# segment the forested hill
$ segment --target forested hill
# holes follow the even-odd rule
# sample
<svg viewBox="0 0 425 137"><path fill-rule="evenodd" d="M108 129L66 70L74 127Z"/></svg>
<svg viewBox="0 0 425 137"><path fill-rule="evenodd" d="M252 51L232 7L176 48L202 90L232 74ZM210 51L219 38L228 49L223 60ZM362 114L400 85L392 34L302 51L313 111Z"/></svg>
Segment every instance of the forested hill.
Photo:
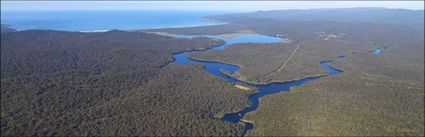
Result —
<svg viewBox="0 0 425 137"><path fill-rule="evenodd" d="M218 45L222 42L212 40L202 39L187 40L183 39L175 39L168 37L137 32L111 31L103 33L84 33L72 32L50 31L42 31L32 30L30 31L25 31L3 34L1 38L2 43L1 46L2 76L17 78L22 75L23 76L43 74L51 74L70 73L72 72L92 75L98 75L123 72L135 69L145 69L150 72L149 68L162 66L166 65L173 60L172 53L179 52L188 49L194 49L204 47L210 47ZM124 53L129 58L123 58Z"/></svg>
<svg viewBox="0 0 425 137"><path fill-rule="evenodd" d="M238 90L224 81L207 74L201 66L175 66L169 64L173 59L173 53L222 45L223 41L206 38L181 39L139 32L111 31L100 33L87 33L54 31L36 30L1 33L1 135L8 136L101 136L178 136L241 135L242 125L231 125L209 117L215 115L235 111L247 105L248 101L245 97L249 92Z"/></svg>
<svg viewBox="0 0 425 137"><path fill-rule="evenodd" d="M397 9L375 8L349 8L345 9L323 9L301 10L285 10L265 11L261 11L250 13L232 14L213 16L208 17L214 19L228 21L237 21L237 19L246 18L270 18L285 21L334 21L343 22L358 23L391 24L404 25L416 27L423 27L424 21L424 10L415 10Z"/></svg>
<svg viewBox="0 0 425 137"><path fill-rule="evenodd" d="M188 54L195 59L218 61L230 64L237 64L241 66L234 76L250 82L268 83L272 81L289 81L322 74L328 74L320 65L320 61L332 60L331 66L343 71L341 74L321 79L295 88L291 88L291 92L284 92L263 97L257 110L247 114L244 119L253 123L254 129L245 135L250 136L424 136L424 130L424 26L423 10L418 11L395 9L371 8L356 8L352 9L335 9L268 11L252 13L216 16L210 17L229 23L221 25L165 29L155 31L182 34L210 34L215 35L236 33L240 30L249 30L261 34L288 38L292 43L260 44L256 43L236 44L228 47L222 51L211 51L200 53ZM286 66L284 71L276 71L288 56L293 56ZM370 54L377 48L383 49L381 54ZM345 56L342 60L334 59L338 56ZM290 54L297 49L295 54Z"/></svg>

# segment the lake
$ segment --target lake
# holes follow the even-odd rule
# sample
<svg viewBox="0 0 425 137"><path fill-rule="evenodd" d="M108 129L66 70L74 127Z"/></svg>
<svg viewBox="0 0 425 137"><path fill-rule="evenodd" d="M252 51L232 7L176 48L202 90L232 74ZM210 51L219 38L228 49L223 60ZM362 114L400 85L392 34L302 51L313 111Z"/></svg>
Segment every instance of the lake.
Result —
<svg viewBox="0 0 425 137"><path fill-rule="evenodd" d="M12 25L12 27L19 30L36 29L61 30L68 31L99 31L117 29L126 30L158 28L181 27L207 25L222 24L222 22L201 18L205 16L224 14L224 12L214 11L192 11L156 10L94 10L76 11L72 10L54 11L50 10L42 11L5 11L1 10L1 23L3 24Z"/></svg>
<svg viewBox="0 0 425 137"><path fill-rule="evenodd" d="M186 51L188 52L179 53L174 55L175 61L172 63L177 65L194 64L201 64L205 66L205 70L211 74L217 77L222 78L232 84L242 83L253 87L257 88L258 92L249 96L251 104L239 112L223 114L225 115L220 120L232 123L236 123L243 122L243 117L248 113L256 110L259 106L259 102L260 98L269 95L274 94L285 91L289 91L291 87L300 86L305 83L320 79L322 76L312 77L308 77L298 80L286 82L274 82L266 84L261 84L245 82L227 75L222 72L222 69L229 73L235 73L241 67L233 65L220 62L198 60L187 57L186 53L195 52L198 51ZM284 39L278 37L262 35L258 34L242 34L230 39L209 35L201 35L205 37L220 39L226 41L226 44L221 46L204 50L204 51L213 50L224 50L228 46L239 43L275 43L280 42L285 43L289 42ZM324 69L328 70L328 76L336 75L337 74L342 73L342 71L334 68L329 65L330 61L324 61L320 63ZM244 131L244 135L248 131L254 129L254 124L245 121ZM197 37L194 35L177 35L173 37L180 38L190 38ZM335 58L342 60L343 56L339 56Z"/></svg>

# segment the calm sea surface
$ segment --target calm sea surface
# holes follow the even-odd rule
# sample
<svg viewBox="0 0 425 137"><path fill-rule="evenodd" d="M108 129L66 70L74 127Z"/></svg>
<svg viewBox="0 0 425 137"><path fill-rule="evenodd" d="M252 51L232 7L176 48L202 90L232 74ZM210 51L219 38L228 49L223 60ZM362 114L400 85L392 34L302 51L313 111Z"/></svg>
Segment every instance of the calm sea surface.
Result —
<svg viewBox="0 0 425 137"><path fill-rule="evenodd" d="M180 27L204 25L209 25L220 24L220 22L201 18L204 16L224 14L224 12L204 11L176 11L168 10L170 11L158 10L101 10L87 10L85 11L1 11L1 23L3 24L12 25L13 28L21 30L30 29L45 29L54 30L77 31L92 31L116 29L127 30L140 29L157 28Z"/></svg>

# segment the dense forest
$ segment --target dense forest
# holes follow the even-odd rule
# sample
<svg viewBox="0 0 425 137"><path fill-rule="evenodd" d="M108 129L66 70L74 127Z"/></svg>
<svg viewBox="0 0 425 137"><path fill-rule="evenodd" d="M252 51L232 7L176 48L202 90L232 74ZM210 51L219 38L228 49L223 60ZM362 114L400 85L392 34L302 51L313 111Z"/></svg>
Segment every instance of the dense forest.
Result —
<svg viewBox="0 0 425 137"><path fill-rule="evenodd" d="M334 60L330 65L344 72L340 74L328 77L297 87L291 88L290 92L282 92L261 98L259 108L245 116L244 120L250 121L255 127L245 135L262 136L372 136L393 135L424 136L424 15L423 11L374 8L355 8L350 9L264 11L251 13L211 16L207 18L226 22L226 24L194 27L124 31L115 30L104 32L92 32L88 33L41 30L16 31L6 25L2 25L1 44L1 136L239 136L243 135L243 122L232 124L219 120L225 114L239 111L250 103L248 97L256 90L240 90L222 79L215 77L204 70L203 65L178 65L172 64L174 54L190 50L200 50L222 45L225 41L203 37L187 39L176 38L147 32L164 32L172 34L196 34L227 35L245 31L288 39L291 43L247 43L230 45L223 50L194 52L187 55L195 59L217 61L241 66L235 74L229 74L241 80L256 83L268 83L274 81L289 81L312 76L327 75L327 71L319 63L323 61ZM370 53L377 48L381 48L383 52L379 55ZM335 61L336 56L345 56L342 61Z"/></svg>
<svg viewBox="0 0 425 137"><path fill-rule="evenodd" d="M214 35L218 33L234 33L240 30L251 30L257 33L290 39L291 43L266 44L252 43L231 45L222 51L195 52L190 57L203 60L211 60L240 65L242 67L233 76L245 81L256 83L268 83L274 81L289 81L307 77L328 74L321 66L320 61L333 60L332 66L343 71L340 75L324 78L299 87L292 88L290 92L281 93L262 98L259 109L247 115L246 120L253 122L255 128L246 135L261 136L278 136L282 135L291 136L334 136L369 135L373 136L388 135L424 136L424 29L424 11L374 8L355 8L352 9L261 11L253 13L222 15L208 17L230 23L214 26L214 30L208 31L207 27L199 27L164 29L154 31L182 34L195 34L203 32ZM287 63L285 67L279 71L281 65L298 46L297 51ZM375 55L370 52L377 48L384 49L380 55ZM335 61L337 56L346 56L342 61Z"/></svg>
<svg viewBox="0 0 425 137"><path fill-rule="evenodd" d="M250 92L239 90L228 84L224 81L204 72L202 66L180 66L168 65L173 59L172 54L188 50L193 50L222 45L223 41L205 38L185 39L179 39L140 32L109 31L102 33L86 33L36 30L2 33L1 38L1 127L2 135L28 136L33 135L58 135L62 136L71 135L152 135L240 135L242 131L242 125L231 125L214 118L225 113L236 111L248 104L247 96Z"/></svg>
<svg viewBox="0 0 425 137"><path fill-rule="evenodd" d="M332 65L344 71L339 75L322 79L302 86L294 88L289 92L263 98L262 104L258 110L252 113L247 115L247 119L253 121L256 127L249 135L257 136L261 135L312 136L310 135L327 136L362 136L366 135L377 136L424 136L424 79L423 54L412 52L412 50L423 50L423 48L417 47L406 49L401 46L386 49L379 55L364 53L360 53L356 55L350 55L346 57L341 61L332 62Z"/></svg>
<svg viewBox="0 0 425 137"><path fill-rule="evenodd" d="M288 81L300 79L307 77L322 75L326 75L326 71L321 67L320 62L326 60L331 60L338 56L350 55L352 53L365 53L376 48L385 48L390 49L395 46L406 45L406 48L412 48L412 46L421 46L421 42L423 34L415 29L408 28L403 26L391 25L335 22L331 23L318 21L314 22L305 22L299 23L282 21L281 23L271 24L264 28L277 28L274 33L265 29L262 30L255 27L251 28L257 32L263 32L273 34L278 34L288 36L293 41L289 43L263 44L253 43L232 45L222 51L218 51L198 52L190 55L190 57L207 60L213 60L225 62L232 64L238 64L244 68L237 72L235 76L247 81L258 83L268 83L274 81ZM298 45L299 47L296 53L286 65L284 70L276 71L282 63ZM420 50L412 50L412 52L420 52Z"/></svg>

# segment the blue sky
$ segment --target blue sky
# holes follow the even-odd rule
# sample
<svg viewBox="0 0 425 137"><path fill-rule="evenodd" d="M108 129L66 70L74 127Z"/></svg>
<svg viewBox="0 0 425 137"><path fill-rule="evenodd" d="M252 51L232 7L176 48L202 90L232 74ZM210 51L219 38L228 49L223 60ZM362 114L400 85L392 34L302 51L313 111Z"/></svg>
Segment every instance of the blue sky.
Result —
<svg viewBox="0 0 425 137"><path fill-rule="evenodd" d="M161 10L165 9L170 10L198 10L243 11L273 10L286 9L306 9L329 8L341 8L364 7L380 7L393 8L412 9L417 10L419 9L424 10L424 1L1 1L1 10L100 10L111 9L118 10L122 9L133 10Z"/></svg>

